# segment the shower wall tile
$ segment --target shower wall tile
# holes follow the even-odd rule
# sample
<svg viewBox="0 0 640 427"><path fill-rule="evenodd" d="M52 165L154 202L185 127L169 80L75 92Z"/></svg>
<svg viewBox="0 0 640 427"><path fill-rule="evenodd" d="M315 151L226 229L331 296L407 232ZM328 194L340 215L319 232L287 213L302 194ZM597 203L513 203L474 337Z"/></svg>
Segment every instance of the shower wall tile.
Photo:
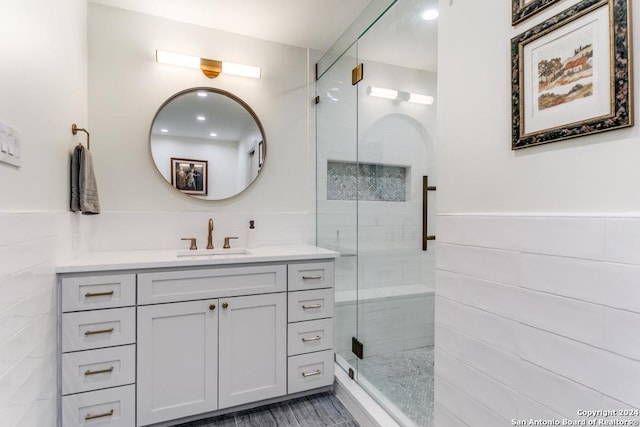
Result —
<svg viewBox="0 0 640 427"><path fill-rule="evenodd" d="M640 327L640 218L563 215L528 216L484 215L442 215L438 217L436 292L436 377L439 384L446 384L449 388L446 394L436 394L436 424L447 423L459 407L474 408L462 421L485 416L488 409L508 421L494 425L511 425L511 419L581 419L575 411L588 408L640 408ZM452 393L451 386L463 394Z"/></svg>
<svg viewBox="0 0 640 427"><path fill-rule="evenodd" d="M393 166L390 165L327 161L327 200L350 200L400 202L406 200L407 188L407 167Z"/></svg>

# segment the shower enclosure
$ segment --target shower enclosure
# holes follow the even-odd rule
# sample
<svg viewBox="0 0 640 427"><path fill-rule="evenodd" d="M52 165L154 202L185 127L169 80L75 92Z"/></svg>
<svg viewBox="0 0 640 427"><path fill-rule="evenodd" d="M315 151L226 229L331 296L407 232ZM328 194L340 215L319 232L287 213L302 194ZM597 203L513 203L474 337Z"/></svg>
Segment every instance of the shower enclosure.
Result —
<svg viewBox="0 0 640 427"><path fill-rule="evenodd" d="M386 4L379 15L369 13L369 22L356 21L364 30L352 29L317 64L316 151L317 171L317 245L341 252L336 264L335 313L336 362L401 424L407 426L431 426L433 407L433 316L435 273L435 193L435 165L436 22L422 19L422 12L438 5L436 0L397 0Z"/></svg>

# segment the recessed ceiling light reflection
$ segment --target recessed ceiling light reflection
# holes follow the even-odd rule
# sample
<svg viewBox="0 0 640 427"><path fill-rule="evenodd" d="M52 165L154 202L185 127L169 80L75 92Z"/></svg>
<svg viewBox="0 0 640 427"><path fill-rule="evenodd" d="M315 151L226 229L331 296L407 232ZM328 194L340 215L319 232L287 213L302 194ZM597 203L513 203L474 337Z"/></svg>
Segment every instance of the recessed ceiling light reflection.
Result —
<svg viewBox="0 0 640 427"><path fill-rule="evenodd" d="M426 21L431 21L437 19L439 15L439 11L436 9L428 9L424 11L422 15L422 19Z"/></svg>
<svg viewBox="0 0 640 427"><path fill-rule="evenodd" d="M217 135L217 133L213 132L211 132L210 135L212 137L216 137Z"/></svg>
<svg viewBox="0 0 640 427"><path fill-rule="evenodd" d="M164 128L159 131L163 133L168 133L168 129L164 129Z"/></svg>
<svg viewBox="0 0 640 427"><path fill-rule="evenodd" d="M197 96L200 97L206 97L209 95L205 92L197 92Z"/></svg>
<svg viewBox="0 0 640 427"><path fill-rule="evenodd" d="M200 115L198 117L197 115L197 120L200 121L204 121L207 119L204 116Z"/></svg>

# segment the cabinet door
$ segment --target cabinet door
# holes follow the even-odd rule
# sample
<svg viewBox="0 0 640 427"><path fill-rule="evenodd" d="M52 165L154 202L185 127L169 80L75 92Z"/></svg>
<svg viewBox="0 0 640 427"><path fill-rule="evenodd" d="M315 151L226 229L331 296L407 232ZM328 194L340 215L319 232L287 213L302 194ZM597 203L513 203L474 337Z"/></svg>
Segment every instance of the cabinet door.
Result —
<svg viewBox="0 0 640 427"><path fill-rule="evenodd" d="M219 394L220 409L246 403L284 395L286 394L286 329L286 293L268 294L220 299L220 329L219 352L220 361Z"/></svg>
<svg viewBox="0 0 640 427"><path fill-rule="evenodd" d="M151 424L210 411L217 409L218 331L218 300L188 302L156 305L138 307L138 325L137 398L138 408L137 417L139 426Z"/></svg>

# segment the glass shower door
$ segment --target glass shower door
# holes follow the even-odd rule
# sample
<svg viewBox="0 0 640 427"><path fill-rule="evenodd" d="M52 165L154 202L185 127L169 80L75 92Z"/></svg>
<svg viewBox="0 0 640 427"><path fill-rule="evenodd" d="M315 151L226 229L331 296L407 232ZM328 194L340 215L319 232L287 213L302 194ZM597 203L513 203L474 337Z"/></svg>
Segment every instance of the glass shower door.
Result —
<svg viewBox="0 0 640 427"><path fill-rule="evenodd" d="M355 165L357 161L357 88L350 83L351 70L356 64L355 46L345 51L317 82L315 91L320 100L316 107L317 128L316 173L317 180L316 233L318 246L338 251L341 256L336 259L335 286L334 338L337 365L354 376L357 369L357 358L352 352L352 337L357 336L357 180Z"/></svg>
<svg viewBox="0 0 640 427"><path fill-rule="evenodd" d="M430 177L429 187L435 185L435 105L436 73L427 64L428 53L421 50L429 44L432 27L418 15L432 1L428 0L399 0L357 40L358 62L363 64L363 79L357 85L358 94L357 111L358 196L357 215L358 339L363 345L363 359L358 362L358 382L404 425L430 426L432 422L433 394L433 317L435 270L435 242L429 241L423 251L423 208L427 200L429 225L428 235L435 234L435 197L424 188L425 177ZM406 49L417 43L423 47L419 50ZM392 50L381 49L383 45L396 47Z"/></svg>

